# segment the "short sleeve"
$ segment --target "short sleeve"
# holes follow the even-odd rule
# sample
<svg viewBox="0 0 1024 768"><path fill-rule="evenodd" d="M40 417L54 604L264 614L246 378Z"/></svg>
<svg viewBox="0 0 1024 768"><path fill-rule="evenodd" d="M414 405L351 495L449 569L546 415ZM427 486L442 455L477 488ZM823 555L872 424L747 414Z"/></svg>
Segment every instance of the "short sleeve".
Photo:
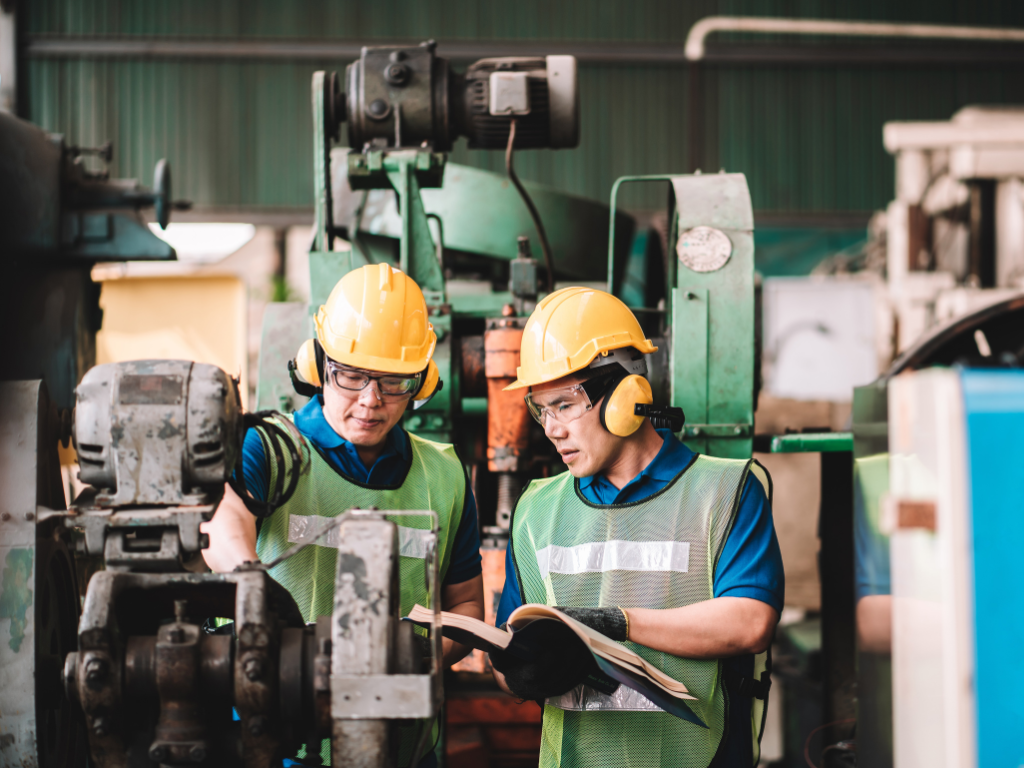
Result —
<svg viewBox="0 0 1024 768"><path fill-rule="evenodd" d="M760 481L750 474L745 484L733 526L726 540L716 568L714 580L714 597L745 597L763 601L781 613L785 597L785 578L781 554L774 526L771 506Z"/></svg>
<svg viewBox="0 0 1024 768"><path fill-rule="evenodd" d="M505 583L496 613L495 625L500 627L507 622L510 615L513 611L522 605L521 596L512 555L511 540L506 551L505 566Z"/></svg>
<svg viewBox="0 0 1024 768"><path fill-rule="evenodd" d="M469 580L482 573L480 549L481 544L478 523L478 514L474 495L467 481L463 513L455 536L450 564L443 580L444 584L458 584Z"/></svg>
<svg viewBox="0 0 1024 768"><path fill-rule="evenodd" d="M242 468L246 489L252 497L260 501L267 501L270 473L263 442L255 429L248 429L243 443Z"/></svg>

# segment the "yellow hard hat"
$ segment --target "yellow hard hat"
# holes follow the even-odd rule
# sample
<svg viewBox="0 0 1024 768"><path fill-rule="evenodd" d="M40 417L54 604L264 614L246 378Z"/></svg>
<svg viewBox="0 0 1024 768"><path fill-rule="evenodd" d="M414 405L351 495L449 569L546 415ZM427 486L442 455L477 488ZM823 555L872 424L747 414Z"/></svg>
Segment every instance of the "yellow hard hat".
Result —
<svg viewBox="0 0 1024 768"><path fill-rule="evenodd" d="M423 293L414 280L387 264L373 264L351 271L338 282L315 318L316 335L327 357L345 365L370 370L401 374L419 373L428 367L437 339L430 322Z"/></svg>
<svg viewBox="0 0 1024 768"><path fill-rule="evenodd" d="M658 349L644 334L636 318L623 302L607 292L583 287L568 287L550 294L540 302L525 326L522 343L520 365L517 370L517 380L505 390L523 388L554 380L586 368L600 355L605 355L614 350L632 347L647 355Z"/></svg>

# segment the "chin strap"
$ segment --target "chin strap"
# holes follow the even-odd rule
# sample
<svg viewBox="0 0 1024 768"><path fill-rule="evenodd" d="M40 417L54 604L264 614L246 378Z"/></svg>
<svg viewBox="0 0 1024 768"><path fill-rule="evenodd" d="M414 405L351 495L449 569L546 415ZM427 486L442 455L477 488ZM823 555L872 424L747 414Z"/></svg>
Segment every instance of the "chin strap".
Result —
<svg viewBox="0 0 1024 768"><path fill-rule="evenodd" d="M634 415L648 417L655 429L667 428L676 433L681 431L685 423L685 415L682 408L670 406L658 406L650 404L637 403L634 408Z"/></svg>

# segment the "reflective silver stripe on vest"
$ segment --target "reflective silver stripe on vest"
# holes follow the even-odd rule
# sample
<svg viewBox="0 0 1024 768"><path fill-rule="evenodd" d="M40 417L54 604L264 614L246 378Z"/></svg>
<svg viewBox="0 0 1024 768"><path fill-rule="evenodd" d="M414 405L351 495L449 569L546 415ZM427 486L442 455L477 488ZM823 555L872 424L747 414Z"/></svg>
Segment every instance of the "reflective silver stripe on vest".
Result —
<svg viewBox="0 0 1024 768"><path fill-rule="evenodd" d="M656 541L638 542L617 540L596 542L567 547L550 545L536 551L536 559L542 579L547 579L551 573L566 574L578 574L588 572L604 572L616 570L664 572L688 572L690 542L666 541Z"/></svg>
<svg viewBox="0 0 1024 768"><path fill-rule="evenodd" d="M330 525L334 518L315 516L291 515L289 519L288 543L305 543L316 539L320 532ZM398 526L400 556L425 559L432 535L429 530ZM341 531L335 527L316 543L321 546L338 549Z"/></svg>
<svg viewBox="0 0 1024 768"><path fill-rule="evenodd" d="M605 694L585 685L580 685L559 697L551 697L546 700L547 704L563 710L578 711L648 711L663 712L661 708L638 691L621 684L613 694Z"/></svg>

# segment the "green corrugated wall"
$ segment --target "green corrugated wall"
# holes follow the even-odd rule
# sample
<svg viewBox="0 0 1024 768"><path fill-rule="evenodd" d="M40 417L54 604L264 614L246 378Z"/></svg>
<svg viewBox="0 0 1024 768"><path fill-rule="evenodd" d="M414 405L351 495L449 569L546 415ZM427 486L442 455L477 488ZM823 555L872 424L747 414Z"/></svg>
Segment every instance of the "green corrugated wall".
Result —
<svg viewBox="0 0 1024 768"><path fill-rule="evenodd" d="M342 69L347 62L104 60L30 58L24 65L28 118L82 146L114 141L114 174L150 181L155 160L167 156L174 172L175 194L201 206L310 207L312 193L309 79L316 68ZM411 38L637 42L682 43L695 20L712 14L747 14L821 18L851 18L1024 27L1024 3L965 0L837 3L766 0L682 2L678 0L522 0L515 4L470 0L295 0L36 0L22 4L28 40L40 37L337 38L369 42ZM967 103L1024 103L1024 66L969 67L789 67L718 65L704 68L704 169L746 172L756 210L789 213L869 211L883 206L892 196L893 164L880 143L883 122L896 119L946 119ZM687 67L588 65L581 67L582 138L578 150L523 152L516 164L521 175L590 197L606 199L613 179L623 174L689 171ZM469 152L462 141L453 154L454 161L496 169L503 166L499 153ZM645 208L663 203L661 190L625 200Z"/></svg>

